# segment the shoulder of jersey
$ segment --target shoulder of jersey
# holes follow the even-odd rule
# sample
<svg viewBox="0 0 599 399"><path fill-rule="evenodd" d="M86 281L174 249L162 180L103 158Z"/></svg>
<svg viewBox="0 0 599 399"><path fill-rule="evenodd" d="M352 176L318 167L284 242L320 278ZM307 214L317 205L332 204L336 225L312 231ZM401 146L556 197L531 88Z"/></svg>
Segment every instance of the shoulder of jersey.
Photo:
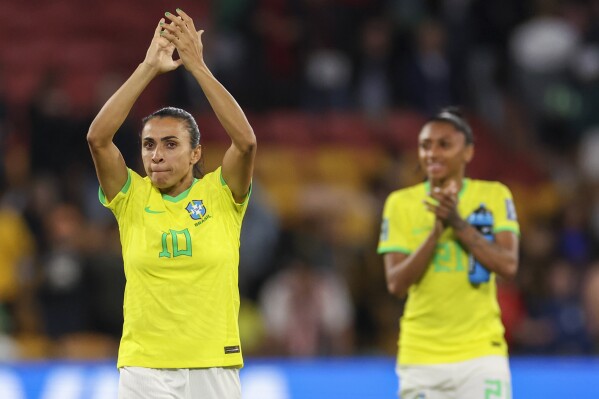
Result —
<svg viewBox="0 0 599 399"><path fill-rule="evenodd" d="M508 188L502 183L497 181L484 180L472 179L471 178L470 183L473 187L477 187L486 191L487 190L499 190Z"/></svg>
<svg viewBox="0 0 599 399"><path fill-rule="evenodd" d="M423 193L424 187L424 183L420 183L415 185L414 185L393 191L390 195L391 198L407 198L415 196L421 197Z"/></svg>

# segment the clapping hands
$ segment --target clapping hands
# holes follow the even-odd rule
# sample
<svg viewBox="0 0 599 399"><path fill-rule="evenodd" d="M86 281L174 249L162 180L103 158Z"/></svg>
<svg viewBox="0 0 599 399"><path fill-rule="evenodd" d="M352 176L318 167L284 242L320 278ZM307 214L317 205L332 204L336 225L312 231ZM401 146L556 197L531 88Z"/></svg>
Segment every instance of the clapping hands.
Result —
<svg viewBox="0 0 599 399"><path fill-rule="evenodd" d="M204 30L196 31L193 21L186 13L179 9L176 9L177 15L168 12L164 13L166 18L161 18L155 30L151 44L147 51L144 63L154 69L157 75L174 70L181 65L185 65L186 69L190 70L203 65L203 45L201 39ZM176 60L173 57L175 48L180 58Z"/></svg>
<svg viewBox="0 0 599 399"><path fill-rule="evenodd" d="M430 195L426 200L423 200L425 207L436 216L436 220L442 224L443 228L460 226L463 221L457 210L458 200L458 190L456 182L452 180L444 188L436 187L432 188Z"/></svg>
<svg viewBox="0 0 599 399"><path fill-rule="evenodd" d="M178 8L176 11L178 15L175 15L169 12L164 13L166 17L172 23L162 25L163 30L159 34L173 45L174 45L180 57L180 61L188 70L192 70L203 65L203 44L201 38L203 30L196 31L193 20L187 14Z"/></svg>

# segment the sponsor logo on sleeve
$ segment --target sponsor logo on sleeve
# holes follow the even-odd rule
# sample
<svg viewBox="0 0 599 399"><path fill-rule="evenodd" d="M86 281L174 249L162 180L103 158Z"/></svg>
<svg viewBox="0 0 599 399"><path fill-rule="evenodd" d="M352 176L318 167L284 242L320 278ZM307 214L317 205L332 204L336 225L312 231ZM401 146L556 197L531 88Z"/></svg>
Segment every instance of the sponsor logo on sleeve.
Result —
<svg viewBox="0 0 599 399"><path fill-rule="evenodd" d="M517 215L515 207L512 199L507 199L505 200L506 208L507 219L510 220L516 221L517 219Z"/></svg>
<svg viewBox="0 0 599 399"><path fill-rule="evenodd" d="M390 219L386 218L382 220L380 236L380 241L385 241L388 239L389 231L389 220Z"/></svg>

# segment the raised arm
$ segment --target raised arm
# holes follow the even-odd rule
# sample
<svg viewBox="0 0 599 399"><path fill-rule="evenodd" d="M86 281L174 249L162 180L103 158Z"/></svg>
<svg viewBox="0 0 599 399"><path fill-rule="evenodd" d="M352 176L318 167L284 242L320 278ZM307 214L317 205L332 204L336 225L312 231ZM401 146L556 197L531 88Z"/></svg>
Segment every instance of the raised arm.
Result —
<svg viewBox="0 0 599 399"><path fill-rule="evenodd" d="M253 172L256 149L256 139L253 130L241 108L233 97L212 74L205 63L203 57L203 45L201 39L204 30L196 31L193 21L183 10L177 9L178 16L169 13L164 14L173 24L164 25L163 35L174 44L185 67L194 77L201 87L217 117L231 139L232 143L224 156L222 167L223 177L231 190L236 201L243 201L249 190Z"/></svg>
<svg viewBox="0 0 599 399"><path fill-rule="evenodd" d="M144 60L122 86L115 92L98 113L89 128L87 138L100 185L107 199L112 200L123 187L127 179L127 171L125 162L119 150L113 143L114 136L125 120L137 99L154 77L160 74L177 68L182 62L172 60L174 47L169 41L160 36L161 26L165 20L161 19L155 30L153 38Z"/></svg>

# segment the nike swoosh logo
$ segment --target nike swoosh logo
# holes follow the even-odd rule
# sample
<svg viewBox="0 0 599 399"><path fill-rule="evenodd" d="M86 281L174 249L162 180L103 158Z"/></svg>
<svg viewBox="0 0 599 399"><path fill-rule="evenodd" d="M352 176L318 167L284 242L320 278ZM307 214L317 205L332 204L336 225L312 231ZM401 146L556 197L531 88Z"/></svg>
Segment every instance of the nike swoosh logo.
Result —
<svg viewBox="0 0 599 399"><path fill-rule="evenodd" d="M157 211L151 210L149 206L145 208L145 212L152 214L158 214L166 212L164 211Z"/></svg>

